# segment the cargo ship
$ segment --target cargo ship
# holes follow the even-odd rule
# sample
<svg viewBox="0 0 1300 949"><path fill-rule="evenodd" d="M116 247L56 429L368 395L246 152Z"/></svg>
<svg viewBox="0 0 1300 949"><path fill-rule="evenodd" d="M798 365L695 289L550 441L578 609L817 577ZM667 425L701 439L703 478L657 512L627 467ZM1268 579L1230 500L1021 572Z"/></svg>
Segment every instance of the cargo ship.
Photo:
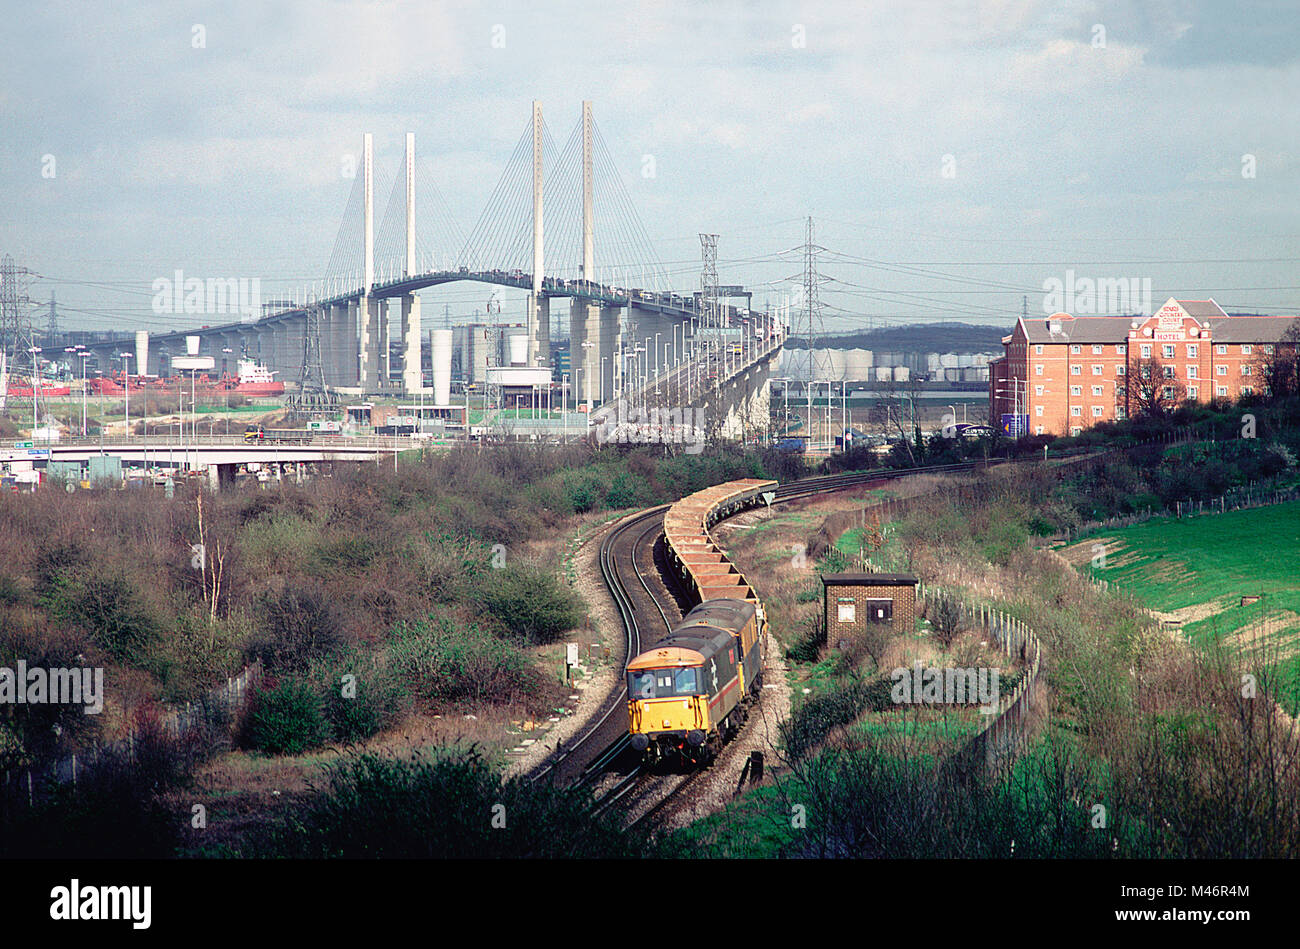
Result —
<svg viewBox="0 0 1300 949"><path fill-rule="evenodd" d="M71 392L71 386L38 378L36 383L39 390L39 397L44 398L69 396ZM30 379L8 379L7 395L22 398L30 398L33 394L33 386Z"/></svg>
<svg viewBox="0 0 1300 949"><path fill-rule="evenodd" d="M229 391L248 396L276 396L285 394L285 387L283 382L274 379L274 372L252 360L239 359L238 364L238 374L236 378L224 377L219 386Z"/></svg>

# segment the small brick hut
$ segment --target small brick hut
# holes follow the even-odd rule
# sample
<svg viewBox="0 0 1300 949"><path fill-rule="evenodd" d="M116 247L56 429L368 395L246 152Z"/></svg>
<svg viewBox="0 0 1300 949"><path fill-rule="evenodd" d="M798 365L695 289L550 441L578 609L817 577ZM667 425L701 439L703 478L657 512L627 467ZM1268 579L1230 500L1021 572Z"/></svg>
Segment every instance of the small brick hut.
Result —
<svg viewBox="0 0 1300 949"><path fill-rule="evenodd" d="M838 573L823 575L824 595L824 625L827 643L834 645L844 639L859 638L866 630L867 624L886 624L891 633L915 631L916 618L916 592L918 581L914 575L903 573Z"/></svg>

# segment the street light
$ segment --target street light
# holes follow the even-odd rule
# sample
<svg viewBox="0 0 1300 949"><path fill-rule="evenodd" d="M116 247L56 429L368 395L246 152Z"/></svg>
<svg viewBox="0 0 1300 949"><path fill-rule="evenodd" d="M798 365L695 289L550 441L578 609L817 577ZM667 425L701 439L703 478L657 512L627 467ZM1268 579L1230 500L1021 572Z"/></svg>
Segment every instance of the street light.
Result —
<svg viewBox="0 0 1300 949"><path fill-rule="evenodd" d="M592 410L591 381L591 357L590 350L595 344L590 340L585 340L581 345L584 350L584 357L583 361L585 398L587 403L588 425L590 425L590 414Z"/></svg>
<svg viewBox="0 0 1300 949"><path fill-rule="evenodd" d="M223 383L223 396L226 434L229 436L229 390ZM230 354L233 350L229 347L224 347L221 351L225 354ZM228 358L223 360L223 375L229 362ZM421 400L423 397L423 381L421 381Z"/></svg>
<svg viewBox="0 0 1300 949"><path fill-rule="evenodd" d="M87 361L92 354L86 351L82 351L78 353L81 360L83 373L82 376L83 413L82 438L86 437L87 431ZM80 345L76 349L84 349Z"/></svg>
<svg viewBox="0 0 1300 949"><path fill-rule="evenodd" d="M124 373L124 391L125 395L124 416L124 422L126 427L125 436L129 439L130 435L129 412L129 388L130 384L129 363L127 362L134 354L128 352L124 352L120 354L123 361Z"/></svg>

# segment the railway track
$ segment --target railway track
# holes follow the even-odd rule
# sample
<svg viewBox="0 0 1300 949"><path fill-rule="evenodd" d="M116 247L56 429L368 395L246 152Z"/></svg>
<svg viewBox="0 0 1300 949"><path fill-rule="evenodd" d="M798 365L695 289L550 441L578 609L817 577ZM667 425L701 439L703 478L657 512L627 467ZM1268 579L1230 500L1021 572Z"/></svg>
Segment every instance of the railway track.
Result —
<svg viewBox="0 0 1300 949"><path fill-rule="evenodd" d="M532 775L532 780L548 779L573 787L592 786L623 758L629 769L593 803L592 815L604 814L625 801L632 808L646 801L649 786L674 785L633 819L631 825L643 824L669 807L703 772L683 776L650 774L639 762L630 762L626 717L626 684L622 681L603 706L594 724ZM671 630L671 623L660 597L655 594L646 573L654 561L653 549L662 527L663 515L670 505L661 505L626 519L609 532L598 552L601 572L625 627L626 661L638 654L660 629ZM958 464L901 469L861 471L806 479L776 487L773 505L877 482L882 483L911 475L957 473L986 466L983 461ZM665 592L671 597L674 592L664 583ZM590 748L602 748L592 756Z"/></svg>
<svg viewBox="0 0 1300 949"><path fill-rule="evenodd" d="M599 559L601 574L614 599L624 627L626 652L625 661L641 652L642 631L656 628L660 624L667 630L669 621L646 576L647 565L653 564L653 547L662 528L662 518L669 505L661 505L626 519L611 530L601 544ZM594 723L576 739L567 745L531 776L533 781L546 779L570 785L591 783L612 765L627 746L627 733L625 713L626 686L623 682L606 701ZM601 746L602 739L607 744L588 764L580 761L588 749Z"/></svg>

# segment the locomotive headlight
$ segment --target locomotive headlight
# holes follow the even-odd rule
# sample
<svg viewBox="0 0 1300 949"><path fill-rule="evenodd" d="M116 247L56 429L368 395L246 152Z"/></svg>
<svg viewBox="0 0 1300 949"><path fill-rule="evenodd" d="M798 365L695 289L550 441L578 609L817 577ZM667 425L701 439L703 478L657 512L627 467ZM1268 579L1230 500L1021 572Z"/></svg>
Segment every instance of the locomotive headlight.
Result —
<svg viewBox="0 0 1300 949"><path fill-rule="evenodd" d="M650 742L647 734L638 733L631 736L630 745L635 751L640 752L647 750Z"/></svg>
<svg viewBox="0 0 1300 949"><path fill-rule="evenodd" d="M704 744L705 740L705 735L703 731L697 729L689 732L687 736L687 741L691 746L698 747Z"/></svg>

